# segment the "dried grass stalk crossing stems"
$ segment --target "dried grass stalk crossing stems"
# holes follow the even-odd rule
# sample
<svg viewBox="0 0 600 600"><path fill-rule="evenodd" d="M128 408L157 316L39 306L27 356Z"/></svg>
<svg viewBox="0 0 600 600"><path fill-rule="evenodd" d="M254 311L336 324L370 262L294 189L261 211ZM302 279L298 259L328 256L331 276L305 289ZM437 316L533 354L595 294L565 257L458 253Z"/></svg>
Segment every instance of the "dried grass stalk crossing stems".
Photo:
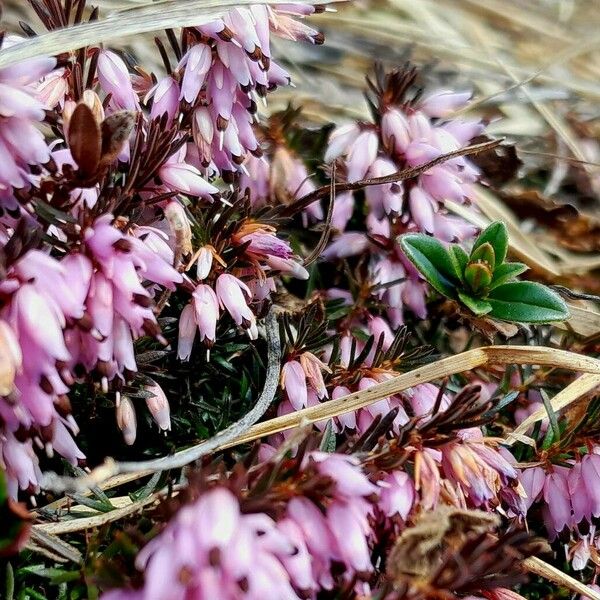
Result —
<svg viewBox="0 0 600 600"><path fill-rule="evenodd" d="M592 373L585 373L553 397L551 401L552 409L556 412L561 410L585 394L600 386L600 376ZM545 418L547 414L545 407L537 410L523 421L519 425L507 438L507 443L511 445L517 441L519 436L523 435L531 427L537 422Z"/></svg>
<svg viewBox="0 0 600 600"><path fill-rule="evenodd" d="M555 567L547 563L536 557L528 557L523 562L523 566L524 570L544 578L550 581L582 595L582 597L594 600L600 600L600 593L591 588L583 583L564 573Z"/></svg>
<svg viewBox="0 0 600 600"><path fill-rule="evenodd" d="M125 37L164 29L197 26L202 25L222 16L225 12L236 6L256 4L256 0L168 0L160 2L152 2L141 6L118 11L113 13L103 20L79 24L71 27L48 32L9 48L3 49L0 55L0 68L5 67L30 58L54 55L75 50L90 45L96 45ZM324 5L325 0L303 0L303 4ZM265 4L283 4L283 0L266 0ZM292 0L286 4L298 4Z"/></svg>
<svg viewBox="0 0 600 600"><path fill-rule="evenodd" d="M272 367L273 356L279 358L279 340L274 332L275 320L271 315L268 320L267 328L270 345L268 374L263 392L255 408L242 419L218 435L207 441L171 456L154 460L135 462L117 462L110 459L83 478L60 477L53 473L46 473L43 486L49 490L82 492L121 473L142 472L145 476L151 471L155 472L184 466L216 450L231 447L303 425L321 421L363 408L386 397L394 395L414 386L491 364L502 365L523 364L555 367L600 376L600 360L562 350L543 347L517 346L492 346L479 348L446 358L403 374L396 378L355 393L251 426L262 415L273 398L277 387L279 370L278 366Z"/></svg>
<svg viewBox="0 0 600 600"><path fill-rule="evenodd" d="M490 346L472 350L446 358L403 374L396 378L374 386L368 389L314 406L255 425L230 445L244 443L305 424L317 422L365 407L383 398L397 394L411 387L490 364L523 364L558 367L578 372L600 374L600 360L561 350L543 347L515 346Z"/></svg>
<svg viewBox="0 0 600 600"><path fill-rule="evenodd" d="M126 462L118 463L110 459L87 476L82 478L62 477L58 476L54 473L45 473L43 487L57 491L82 492L121 473L154 472L182 467L195 461L219 448L224 447L242 435L255 423L261 418L273 401L279 383L281 347L276 316L271 312L266 319L266 335L268 348L267 365L267 370L263 389L254 407L243 417L212 438L200 444L179 452L173 455L154 460L135 462Z"/></svg>

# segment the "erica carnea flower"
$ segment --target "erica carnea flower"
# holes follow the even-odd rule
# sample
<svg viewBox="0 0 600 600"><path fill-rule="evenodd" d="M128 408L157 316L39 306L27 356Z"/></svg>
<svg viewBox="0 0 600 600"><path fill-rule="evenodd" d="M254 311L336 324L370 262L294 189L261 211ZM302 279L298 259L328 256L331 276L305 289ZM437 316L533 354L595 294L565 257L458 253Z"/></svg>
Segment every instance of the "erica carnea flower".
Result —
<svg viewBox="0 0 600 600"><path fill-rule="evenodd" d="M199 499L181 509L161 533L145 546L136 559L136 566L144 572L144 587L139 590L118 590L104 594L103 599L138 598L201 598L218 596L227 599L250 598L296 599L315 598L319 589L332 589L336 576L333 565L340 562L344 567L343 580L351 584L358 577L363 578L372 570L370 550L372 500L380 489L371 483L363 472L357 460L349 456L312 452L302 461L301 468L330 483L332 487L321 505L301 495L290 498L275 518L265 513L244 509L245 502L223 487L216 487L201 495Z"/></svg>
<svg viewBox="0 0 600 600"><path fill-rule="evenodd" d="M51 73L56 64L56 59L49 57L40 57L0 69L0 151L3 157L0 173L0 198L4 206L15 209L16 204L12 194L12 188L25 188L31 183L31 167L46 163L50 158L50 152L42 133L38 128L38 124L44 120L46 105L36 93L36 86L41 79ZM1 47L6 48L19 43L20 38L10 35L3 38Z"/></svg>

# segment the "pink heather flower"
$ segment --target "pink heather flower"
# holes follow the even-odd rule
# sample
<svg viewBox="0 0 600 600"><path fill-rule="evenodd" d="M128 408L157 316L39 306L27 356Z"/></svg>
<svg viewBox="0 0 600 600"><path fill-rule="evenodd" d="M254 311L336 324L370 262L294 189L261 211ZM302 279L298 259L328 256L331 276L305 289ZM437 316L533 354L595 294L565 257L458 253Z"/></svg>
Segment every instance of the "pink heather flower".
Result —
<svg viewBox="0 0 600 600"><path fill-rule="evenodd" d="M167 398L163 390L153 379L152 382L144 386L144 391L153 395L146 397L147 407L160 430L167 431L171 429L170 410L170 406Z"/></svg>
<svg viewBox="0 0 600 600"><path fill-rule="evenodd" d="M546 477L544 470L540 467L533 467L531 468L523 469L518 477L522 486L526 494L525 501L526 510L530 508L534 502L538 500L543 490Z"/></svg>
<svg viewBox="0 0 600 600"><path fill-rule="evenodd" d="M127 445L133 445L136 439L137 427L137 421L135 407L129 398L123 395L118 402L116 408L116 416L117 424L123 435L124 440Z"/></svg>
<svg viewBox="0 0 600 600"><path fill-rule="evenodd" d="M38 465L38 460L33 450L31 440L23 442L18 441L11 432L7 432L3 434L3 439L0 444L0 463L6 475L10 494L13 498L17 497L19 488L25 490L30 490L37 492L39 488L38 482L41 478L41 472Z"/></svg>
<svg viewBox="0 0 600 600"><path fill-rule="evenodd" d="M49 109L53 109L57 106L64 107L66 96L69 90L68 77L68 72L64 69L56 69L41 79L36 89L36 97L43 105Z"/></svg>
<svg viewBox="0 0 600 600"><path fill-rule="evenodd" d="M547 474L544 484L543 493L543 497L546 503L545 510L547 517L547 524L549 524L554 532L559 533L572 522L571 513L571 504L568 486L568 469L563 467L553 466L553 471Z"/></svg>
<svg viewBox="0 0 600 600"><path fill-rule="evenodd" d="M256 318L248 306L248 301L252 295L250 290L247 285L231 274L224 273L219 276L216 283L216 293L220 307L227 310L236 324L248 330L250 336L255 339Z"/></svg>
<svg viewBox="0 0 600 600"><path fill-rule="evenodd" d="M195 311L193 303L188 303L183 309L179 318L178 341L178 347L177 354L179 359L183 361L187 361L191 355L193 344L197 330L197 325L195 319Z"/></svg>
<svg viewBox="0 0 600 600"><path fill-rule="evenodd" d="M323 252L320 256L325 260L329 260L345 258L361 254L367 251L370 243L366 235L360 232L348 232L337 237Z"/></svg>
<svg viewBox="0 0 600 600"><path fill-rule="evenodd" d="M177 113L179 108L179 86L174 77L168 76L160 80L150 91L147 98L152 97L153 102L150 114L151 118L158 118L165 114L168 116L167 126L171 124Z"/></svg>
<svg viewBox="0 0 600 600"><path fill-rule="evenodd" d="M443 90L432 94L424 98L420 106L421 110L431 117L445 117L451 114L458 109L464 107L471 97L471 92L463 92L459 93Z"/></svg>
<svg viewBox="0 0 600 600"><path fill-rule="evenodd" d="M208 200L212 200L211 195L218 193L218 188L207 182L202 176L199 170L195 167L185 162L186 150L185 145L180 151L170 157L159 169L158 173L162 182L167 188L193 196L198 196Z"/></svg>
<svg viewBox="0 0 600 600"><path fill-rule="evenodd" d="M600 455L592 452L583 457L581 461L581 478L575 489L580 494L585 490L588 500L589 509L594 517L600 516Z"/></svg>
<svg viewBox="0 0 600 600"><path fill-rule="evenodd" d="M307 390L306 375L299 361L292 360L285 363L282 368L281 377L281 387L286 393L288 399L295 410L299 410L307 406Z"/></svg>
<svg viewBox="0 0 600 600"><path fill-rule="evenodd" d="M180 100L185 100L190 106L194 104L205 81L212 63L212 52L209 46L202 44L198 44L191 47L182 58L177 68L184 71L181 87Z"/></svg>
<svg viewBox="0 0 600 600"><path fill-rule="evenodd" d="M109 50L100 50L98 60L97 71L98 79L102 88L107 94L111 94L111 99L110 103L113 109L124 109L136 111L139 110L139 101L136 93L133 88L132 82L132 78L124 61L115 53Z"/></svg>
<svg viewBox="0 0 600 600"><path fill-rule="evenodd" d="M375 217L379 219L391 213L399 213L403 205L403 187L401 182L393 182L395 183L369 186L365 190L365 196L370 210ZM391 160L382 157L375 160L371 166L369 172L369 177L380 177L390 175L397 171L397 167Z"/></svg>
<svg viewBox="0 0 600 600"><path fill-rule="evenodd" d="M348 455L332 453L318 452L312 452L309 459L316 462L318 470L321 474L329 476L335 483L336 487L336 493L349 499L355 496L368 496L378 493L378 488L369 481L361 469L359 460L355 457Z"/></svg>
<svg viewBox="0 0 600 600"><path fill-rule="evenodd" d="M380 489L380 498L378 504L378 508L388 517L392 517L398 514L404 521L408 516L415 501L415 492L413 480L408 474L403 471L396 470L386 475L386 477L378 482Z"/></svg>
<svg viewBox="0 0 600 600"><path fill-rule="evenodd" d="M423 422L428 421L431 417L434 408L440 392L439 388L434 385L429 383L416 385L406 393L407 400L413 413L417 417L422 417ZM442 412L450 406L451 402L450 398L443 393L438 410Z"/></svg>
<svg viewBox="0 0 600 600"><path fill-rule="evenodd" d="M0 69L0 151L3 157L0 166L0 198L10 206L15 208L15 203L10 194L10 188L23 188L30 184L30 166L44 164L50 159L50 153L43 136L35 125L44 119L46 106L36 95L36 86L41 78L50 74L56 63L56 59L43 57L25 61ZM9 47L19 43L20 38L9 35L3 39L3 48Z"/></svg>
<svg viewBox="0 0 600 600"><path fill-rule="evenodd" d="M489 448L482 443L465 441L461 442L452 442L441 447L442 457L442 468L446 477L461 488L463 492L476 507L489 505L488 503L497 499L498 493L512 481L517 479L517 472L512 466L497 450Z"/></svg>
<svg viewBox="0 0 600 600"><path fill-rule="evenodd" d="M240 174L239 185L240 193L248 195L253 206L258 207L264 206L270 200L270 165L267 159L264 157L259 158L249 154L243 164L243 168Z"/></svg>
<svg viewBox="0 0 600 600"><path fill-rule="evenodd" d="M200 336L200 341L205 343L209 348L216 341L216 326L219 315L219 301L216 294L210 286L202 284L197 286L193 294L194 315Z"/></svg>

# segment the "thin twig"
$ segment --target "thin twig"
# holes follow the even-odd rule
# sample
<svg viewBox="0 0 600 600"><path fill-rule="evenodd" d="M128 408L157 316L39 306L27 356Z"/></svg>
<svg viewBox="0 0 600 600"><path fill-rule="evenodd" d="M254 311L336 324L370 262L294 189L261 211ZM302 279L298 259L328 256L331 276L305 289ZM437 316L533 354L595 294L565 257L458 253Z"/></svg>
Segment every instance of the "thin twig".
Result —
<svg viewBox="0 0 600 600"><path fill-rule="evenodd" d="M335 205L336 185L335 181L336 165L334 161L332 168L330 190L330 195L328 208L325 222L323 232L319 241L311 253L304 259L303 263L306 268L318 259L328 242L331 234L331 224Z"/></svg>
<svg viewBox="0 0 600 600"><path fill-rule="evenodd" d="M149 472L156 472L183 467L220 448L230 445L232 441L244 435L264 414L274 399L279 383L281 347L277 319L272 311L267 317L265 323L268 350L266 375L263 389L254 407L240 419L215 436L199 444L171 455L153 460L134 462L117 462L109 458L103 464L84 477L63 477L51 472L44 473L42 488L59 492L83 492L93 486L122 473Z"/></svg>
<svg viewBox="0 0 600 600"><path fill-rule="evenodd" d="M384 176L365 179L355 182L337 183L336 192L355 191L369 186L393 183L413 178L425 172L438 165L458 157L467 156L490 150L502 144L505 139L499 139L468 146L440 156L417 167L412 167ZM305 208L314 202L326 197L331 191L331 185L326 185L309 193L288 205L281 214L285 216L289 216Z"/></svg>

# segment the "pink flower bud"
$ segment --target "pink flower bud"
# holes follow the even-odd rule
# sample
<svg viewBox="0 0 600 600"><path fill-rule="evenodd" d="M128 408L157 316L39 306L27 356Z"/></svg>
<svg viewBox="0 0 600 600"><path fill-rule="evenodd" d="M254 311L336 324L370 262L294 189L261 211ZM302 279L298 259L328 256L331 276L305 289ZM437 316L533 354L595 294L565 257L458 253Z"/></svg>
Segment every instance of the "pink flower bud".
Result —
<svg viewBox="0 0 600 600"><path fill-rule="evenodd" d="M116 414L117 424L123 435L124 440L127 445L133 445L136 439L137 427L137 420L134 406L130 399L126 396L122 396L116 407Z"/></svg>
<svg viewBox="0 0 600 600"><path fill-rule="evenodd" d="M445 117L460 108L466 105L471 96L471 92L462 92L458 93L445 90L433 93L422 101L420 108L428 115L432 117Z"/></svg>
<svg viewBox="0 0 600 600"><path fill-rule="evenodd" d="M286 362L283 366L281 374L281 386L285 391L290 402L295 410L299 410L307 406L307 393L306 376L301 364L296 360Z"/></svg>
<svg viewBox="0 0 600 600"><path fill-rule="evenodd" d="M404 153L411 142L411 137L409 131L409 125L406 116L399 110L395 108L390 108L383 114L381 122L382 137L385 145L390 151L394 151L400 154Z"/></svg>
<svg viewBox="0 0 600 600"><path fill-rule="evenodd" d="M365 130L354 141L348 153L347 164L347 178L349 182L355 182L363 179L369 168L373 163L377 156L379 142L377 134L374 130Z"/></svg>
<svg viewBox="0 0 600 600"><path fill-rule="evenodd" d="M179 359L183 361L187 361L191 355L194 340L197 330L194 313L195 309L191 302L182 309L179 321L178 340L178 347L177 354Z"/></svg>
<svg viewBox="0 0 600 600"><path fill-rule="evenodd" d="M183 162L179 162L175 159L171 159L162 165L158 172L161 179L167 187L193 196L197 196L211 200L211 195L218 193L218 188L207 182L202 176L199 170L193 166Z"/></svg>
<svg viewBox="0 0 600 600"><path fill-rule="evenodd" d="M196 265L196 275L198 280L204 280L209 275L212 268L213 260L213 252L211 248L204 246L199 250Z"/></svg>
<svg viewBox="0 0 600 600"><path fill-rule="evenodd" d="M154 420L160 429L164 431L171 429L170 412L170 406L167 398L163 390L154 380L151 384L144 386L144 391L153 394L153 395L146 398L146 404Z"/></svg>

